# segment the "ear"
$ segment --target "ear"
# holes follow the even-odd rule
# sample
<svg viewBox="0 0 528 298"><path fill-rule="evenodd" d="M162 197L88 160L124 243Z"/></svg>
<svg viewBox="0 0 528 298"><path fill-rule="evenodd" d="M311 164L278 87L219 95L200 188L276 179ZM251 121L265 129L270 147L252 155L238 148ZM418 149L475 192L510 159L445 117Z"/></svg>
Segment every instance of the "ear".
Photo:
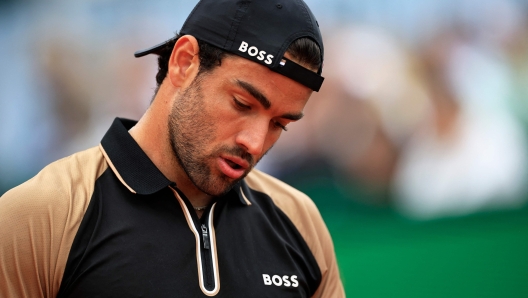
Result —
<svg viewBox="0 0 528 298"><path fill-rule="evenodd" d="M186 88L194 79L198 72L199 66L199 55L198 57L199 47L198 42L195 37L188 35L184 35L178 39L173 49L168 65L168 77L172 85L177 88Z"/></svg>

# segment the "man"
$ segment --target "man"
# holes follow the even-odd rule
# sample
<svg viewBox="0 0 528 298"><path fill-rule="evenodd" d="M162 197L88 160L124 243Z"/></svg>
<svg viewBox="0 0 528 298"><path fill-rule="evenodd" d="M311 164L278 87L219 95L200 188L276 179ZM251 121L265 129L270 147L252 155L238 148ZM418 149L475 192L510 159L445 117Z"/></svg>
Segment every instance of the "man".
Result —
<svg viewBox="0 0 528 298"><path fill-rule="evenodd" d="M260 158L273 146L288 123L301 119L303 109L312 91L320 88L323 51L322 39L314 17L302 1L290 0L280 3L268 1L201 0L187 19L178 36L153 48L135 53L137 57L152 53L159 55L158 89L151 105L139 122L117 118L98 146L52 163L30 180L6 193L0 200L0 297L340 297L344 296L330 236L315 206L304 194L253 168Z"/></svg>

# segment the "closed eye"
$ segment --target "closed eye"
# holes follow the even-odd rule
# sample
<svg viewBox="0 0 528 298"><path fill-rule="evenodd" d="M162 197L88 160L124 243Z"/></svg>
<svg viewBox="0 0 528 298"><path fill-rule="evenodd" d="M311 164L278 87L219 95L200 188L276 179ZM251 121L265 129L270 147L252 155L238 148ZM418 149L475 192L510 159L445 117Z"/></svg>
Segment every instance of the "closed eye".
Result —
<svg viewBox="0 0 528 298"><path fill-rule="evenodd" d="M233 101L237 109L241 111L247 111L251 110L251 106L245 104L241 102L234 97L233 96ZM284 130L282 131L286 131L288 130L286 126L277 121L272 121L272 123L275 127ZM287 118L289 118L288 116ZM295 120L297 120L296 118Z"/></svg>
<svg viewBox="0 0 528 298"><path fill-rule="evenodd" d="M235 98L233 98L233 100L238 109L243 110L250 110L251 108L251 107L242 103Z"/></svg>
<svg viewBox="0 0 528 298"><path fill-rule="evenodd" d="M279 128L281 128L283 131L287 131L288 130L287 127L276 121L274 121L274 125Z"/></svg>

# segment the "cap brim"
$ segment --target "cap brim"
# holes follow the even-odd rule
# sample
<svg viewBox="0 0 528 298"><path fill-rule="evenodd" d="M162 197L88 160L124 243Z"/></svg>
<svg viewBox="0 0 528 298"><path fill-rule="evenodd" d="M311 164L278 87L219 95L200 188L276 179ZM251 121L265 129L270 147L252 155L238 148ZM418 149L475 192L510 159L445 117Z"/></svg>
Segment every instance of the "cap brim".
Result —
<svg viewBox="0 0 528 298"><path fill-rule="evenodd" d="M169 40L163 42L152 47L142 50L136 51L133 55L137 58L145 56L149 54L153 54L160 55L161 51L166 44L172 40L173 39L169 39Z"/></svg>

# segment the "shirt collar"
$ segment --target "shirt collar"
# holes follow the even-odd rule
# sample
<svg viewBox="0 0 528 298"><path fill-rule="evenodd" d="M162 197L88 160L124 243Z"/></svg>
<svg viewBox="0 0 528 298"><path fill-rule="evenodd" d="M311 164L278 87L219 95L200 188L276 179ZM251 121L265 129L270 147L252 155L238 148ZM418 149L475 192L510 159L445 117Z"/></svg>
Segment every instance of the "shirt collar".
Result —
<svg viewBox="0 0 528 298"><path fill-rule="evenodd" d="M137 122L132 120L116 118L103 138L101 142L101 148L109 165L124 185L136 194L147 195L157 192L173 183L163 175L128 132Z"/></svg>
<svg viewBox="0 0 528 298"><path fill-rule="evenodd" d="M137 122L132 120L120 118L116 118L103 138L100 145L101 150L107 162L121 182L132 192L142 195L147 195L155 193L169 186L177 187L175 183L166 178L150 159L128 132ZM251 205L252 196L250 190L243 179L235 185L231 191L235 191L239 202L244 205Z"/></svg>

